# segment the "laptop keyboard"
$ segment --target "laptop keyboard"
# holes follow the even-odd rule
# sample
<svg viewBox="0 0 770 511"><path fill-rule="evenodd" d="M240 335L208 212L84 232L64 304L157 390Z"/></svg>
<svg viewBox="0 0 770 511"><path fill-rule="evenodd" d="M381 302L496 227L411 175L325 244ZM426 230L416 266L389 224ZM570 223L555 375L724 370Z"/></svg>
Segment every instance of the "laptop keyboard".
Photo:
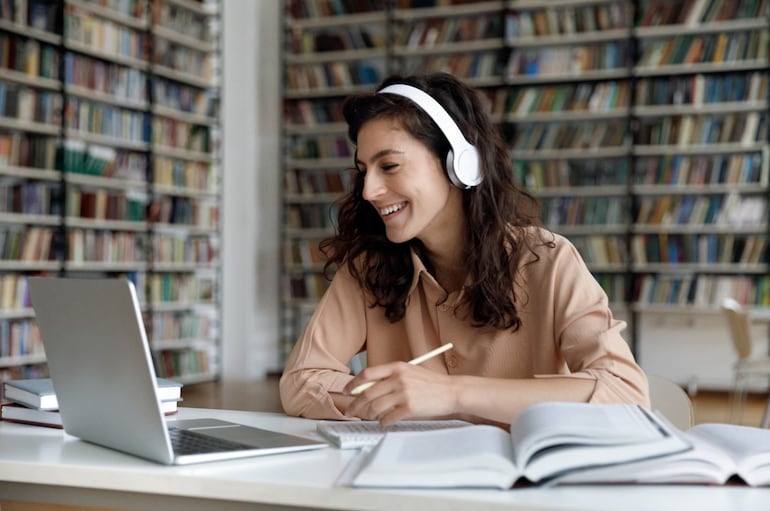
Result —
<svg viewBox="0 0 770 511"><path fill-rule="evenodd" d="M200 454L250 449L254 448L248 445L228 440L218 438L192 431L173 427L168 428L172 446L175 454L180 455Z"/></svg>

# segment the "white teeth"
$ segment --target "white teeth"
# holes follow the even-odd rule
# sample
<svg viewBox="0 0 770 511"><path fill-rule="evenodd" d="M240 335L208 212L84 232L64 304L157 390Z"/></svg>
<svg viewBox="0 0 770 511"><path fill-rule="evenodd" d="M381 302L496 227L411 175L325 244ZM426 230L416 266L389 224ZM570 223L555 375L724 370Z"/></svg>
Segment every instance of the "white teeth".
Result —
<svg viewBox="0 0 770 511"><path fill-rule="evenodd" d="M402 209L403 205L399 204L400 205L395 205L380 209L379 212L381 216L385 216L389 214L393 213L401 209Z"/></svg>

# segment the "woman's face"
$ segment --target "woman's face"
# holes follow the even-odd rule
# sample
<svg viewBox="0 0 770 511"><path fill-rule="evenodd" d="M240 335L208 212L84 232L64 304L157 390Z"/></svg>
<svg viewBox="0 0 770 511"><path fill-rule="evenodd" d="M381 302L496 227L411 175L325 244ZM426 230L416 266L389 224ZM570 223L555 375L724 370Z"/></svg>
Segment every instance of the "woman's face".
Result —
<svg viewBox="0 0 770 511"><path fill-rule="evenodd" d="M445 173L441 161L425 145L411 135L395 120L385 118L367 121L359 130L357 142L357 163L360 170L365 172L363 196L376 210L384 223L388 239L396 244L419 238L426 246L436 248L439 243L462 225L456 218L462 214L462 200L461 191L452 185Z"/></svg>

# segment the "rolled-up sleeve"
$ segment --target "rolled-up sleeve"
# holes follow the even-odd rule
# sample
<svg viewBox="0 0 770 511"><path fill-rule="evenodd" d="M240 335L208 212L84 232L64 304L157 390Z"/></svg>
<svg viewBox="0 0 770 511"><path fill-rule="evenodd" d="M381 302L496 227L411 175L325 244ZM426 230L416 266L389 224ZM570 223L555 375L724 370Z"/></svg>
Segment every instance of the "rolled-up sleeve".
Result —
<svg viewBox="0 0 770 511"><path fill-rule="evenodd" d="M596 383L589 401L598 403L613 402L634 403L650 407L648 384L646 376L635 360L628 344L621 334L627 323L614 318L609 307L606 294L590 272L572 244L559 237L552 265L541 265L542 268L552 267L542 277L549 285L539 287L539 292L545 294L540 301L543 307L552 306L554 337L557 347L567 366L571 377L592 379Z"/></svg>
<svg viewBox="0 0 770 511"><path fill-rule="evenodd" d="M339 392L352 377L348 367L343 361L349 360L364 347L366 332L366 305L362 291L345 268L341 268L335 275L329 288L324 295L288 357L279 385L281 401L285 411L288 415L333 419L345 419L344 415L335 407L329 392Z"/></svg>

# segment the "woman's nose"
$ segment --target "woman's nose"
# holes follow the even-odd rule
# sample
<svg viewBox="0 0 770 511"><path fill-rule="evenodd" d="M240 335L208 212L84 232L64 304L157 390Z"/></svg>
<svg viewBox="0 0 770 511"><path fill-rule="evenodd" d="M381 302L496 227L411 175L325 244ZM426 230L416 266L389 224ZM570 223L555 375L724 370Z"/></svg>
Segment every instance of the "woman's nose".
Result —
<svg viewBox="0 0 770 511"><path fill-rule="evenodd" d="M371 170L366 173L364 178L363 197L366 201L371 201L383 194L385 188L383 180L377 172Z"/></svg>

